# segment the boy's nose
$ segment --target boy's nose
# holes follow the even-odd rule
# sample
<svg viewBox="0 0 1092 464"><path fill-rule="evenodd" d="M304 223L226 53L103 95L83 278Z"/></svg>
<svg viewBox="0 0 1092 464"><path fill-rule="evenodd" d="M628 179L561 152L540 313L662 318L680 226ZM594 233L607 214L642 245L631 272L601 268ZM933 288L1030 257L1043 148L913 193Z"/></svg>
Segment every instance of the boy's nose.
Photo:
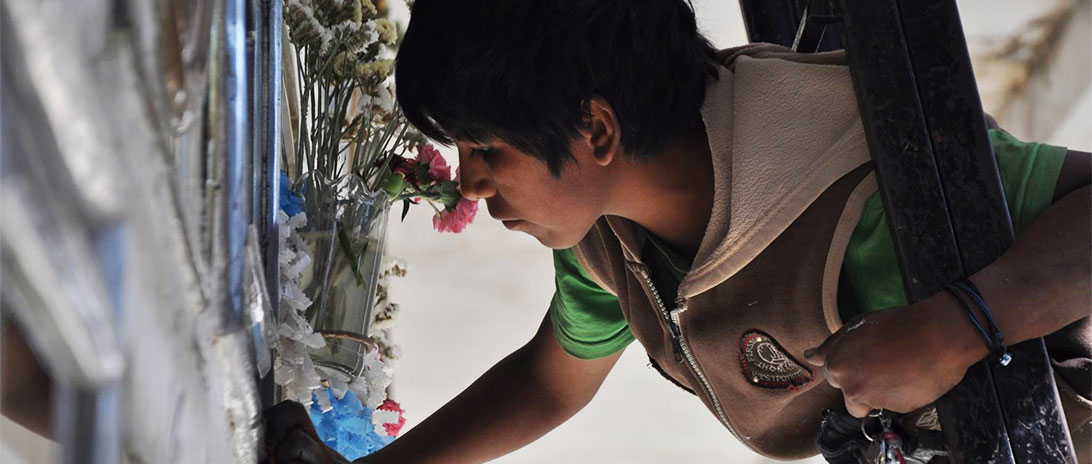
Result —
<svg viewBox="0 0 1092 464"><path fill-rule="evenodd" d="M486 164L483 160L469 155L469 149L465 147L459 147L459 156L460 160L459 175L459 188L463 196L469 200L474 201L486 199L495 195L497 191Z"/></svg>

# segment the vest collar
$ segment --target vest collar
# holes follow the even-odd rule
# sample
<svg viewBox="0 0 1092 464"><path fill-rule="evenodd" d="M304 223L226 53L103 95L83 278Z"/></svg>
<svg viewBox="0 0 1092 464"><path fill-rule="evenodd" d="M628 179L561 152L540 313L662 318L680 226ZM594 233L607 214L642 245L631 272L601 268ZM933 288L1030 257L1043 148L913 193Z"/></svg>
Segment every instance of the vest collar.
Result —
<svg viewBox="0 0 1092 464"><path fill-rule="evenodd" d="M718 79L710 81L701 111L711 151L715 185L711 217L690 271L679 285L679 298L689 298L712 288L731 277L753 260L779 235L825 190L839 178L870 159L850 77L842 53L798 54L784 48L765 44L756 44L722 51ZM607 222L619 240L627 260L640 263L644 240L633 222L620 217L606 216Z"/></svg>

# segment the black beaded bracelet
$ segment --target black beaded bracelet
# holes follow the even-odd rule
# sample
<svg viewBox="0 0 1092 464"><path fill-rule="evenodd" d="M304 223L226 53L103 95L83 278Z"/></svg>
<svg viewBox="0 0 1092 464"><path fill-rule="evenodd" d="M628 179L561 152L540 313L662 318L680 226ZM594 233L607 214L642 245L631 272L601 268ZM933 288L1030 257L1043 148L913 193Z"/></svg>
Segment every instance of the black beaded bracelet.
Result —
<svg viewBox="0 0 1092 464"><path fill-rule="evenodd" d="M985 340L991 354L996 354L1001 365L1006 366L1011 362L1012 357L1007 348L1003 334L997 324L988 305L975 285L967 279L960 279L947 286L946 290L955 296L970 318L975 327ZM976 314L971 307L972 302L981 310L987 321L989 328L984 327Z"/></svg>

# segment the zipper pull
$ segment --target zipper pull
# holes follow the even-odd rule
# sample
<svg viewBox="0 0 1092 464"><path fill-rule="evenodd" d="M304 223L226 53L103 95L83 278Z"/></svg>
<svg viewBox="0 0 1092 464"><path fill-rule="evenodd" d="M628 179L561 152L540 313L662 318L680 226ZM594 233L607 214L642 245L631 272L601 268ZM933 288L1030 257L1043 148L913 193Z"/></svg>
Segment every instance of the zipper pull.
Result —
<svg viewBox="0 0 1092 464"><path fill-rule="evenodd" d="M675 361L681 364L684 360L681 343L682 335L679 323L679 314L687 309L684 304L669 312L669 327L672 334L673 349Z"/></svg>
<svg viewBox="0 0 1092 464"><path fill-rule="evenodd" d="M669 324L670 329L672 333L672 339L674 358L677 363L682 363L684 360L681 344L681 331L673 317Z"/></svg>

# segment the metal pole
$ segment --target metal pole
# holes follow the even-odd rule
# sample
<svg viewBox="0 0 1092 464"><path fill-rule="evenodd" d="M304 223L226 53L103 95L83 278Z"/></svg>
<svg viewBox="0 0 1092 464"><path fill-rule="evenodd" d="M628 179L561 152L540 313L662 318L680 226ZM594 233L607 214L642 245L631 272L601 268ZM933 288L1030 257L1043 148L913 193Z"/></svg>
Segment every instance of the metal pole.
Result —
<svg viewBox="0 0 1092 464"><path fill-rule="evenodd" d="M987 129L955 0L922 2L898 0L899 12L911 62L914 68L918 92L930 132L931 141L951 217L952 229L958 243L963 275L970 275L987 266L1012 245L1014 235ZM1000 411L1016 463L1034 463L1075 461L1066 422L1043 339L1036 339L1011 347L1012 362L1006 368L985 359L970 370L964 381L938 401L941 422L954 450L965 455L968 462L977 462L991 452L991 443L983 441L975 425L992 407ZM987 376L992 380L998 403L984 405L980 387Z"/></svg>
<svg viewBox="0 0 1092 464"><path fill-rule="evenodd" d="M912 2L905 0L839 0L845 43L862 116L909 301L914 303L941 291L949 282L970 275L996 259L1013 243L1013 233L972 70L954 1ZM961 383L937 402L941 421L954 462L1029 463L1073 462L1072 449L1042 339L1013 346L1014 361L1003 369L989 358L971 368Z"/></svg>
<svg viewBox="0 0 1092 464"><path fill-rule="evenodd" d="M99 195L91 199L79 187L98 172L85 170L85 178L72 177L74 159L106 170L111 162L94 139L64 152L50 117L47 97L72 90L58 80L33 74L35 69L55 69L53 59L65 58L42 50L56 50L46 17L30 3L0 2L0 101L4 101L0 117L0 202L5 210L0 226L0 268L4 274L0 286L0 297L18 322L30 346L49 373L54 389L54 409L53 430L62 448L59 458L64 463L115 464L121 461L120 387L127 366L118 321L124 283L123 264L125 243L116 203L108 191L95 191ZM72 111L63 122L81 121L78 108L65 108Z"/></svg>
<svg viewBox="0 0 1092 464"><path fill-rule="evenodd" d="M253 155L254 179L253 203L254 219L258 232L258 239L264 264L264 273L269 300L275 316L279 303L279 273L278 264L279 228L277 222L279 210L281 140L279 136L282 88L282 55L283 5L282 0L257 0L253 3L256 35L254 55L254 84L253 103L255 118L253 129L254 151ZM263 404L270 406L274 400L272 378L266 374L259 382ZM258 340L263 334L255 333L256 349L268 349L268 340Z"/></svg>
<svg viewBox="0 0 1092 464"><path fill-rule="evenodd" d="M242 329L246 320L244 300L245 295L244 280L245 244L250 217L251 163L249 120L246 30L246 0L223 0L214 20L214 63L211 75L210 115L209 119L212 138L211 168L220 174L214 175L212 235L212 307L223 314L222 330L226 333Z"/></svg>

